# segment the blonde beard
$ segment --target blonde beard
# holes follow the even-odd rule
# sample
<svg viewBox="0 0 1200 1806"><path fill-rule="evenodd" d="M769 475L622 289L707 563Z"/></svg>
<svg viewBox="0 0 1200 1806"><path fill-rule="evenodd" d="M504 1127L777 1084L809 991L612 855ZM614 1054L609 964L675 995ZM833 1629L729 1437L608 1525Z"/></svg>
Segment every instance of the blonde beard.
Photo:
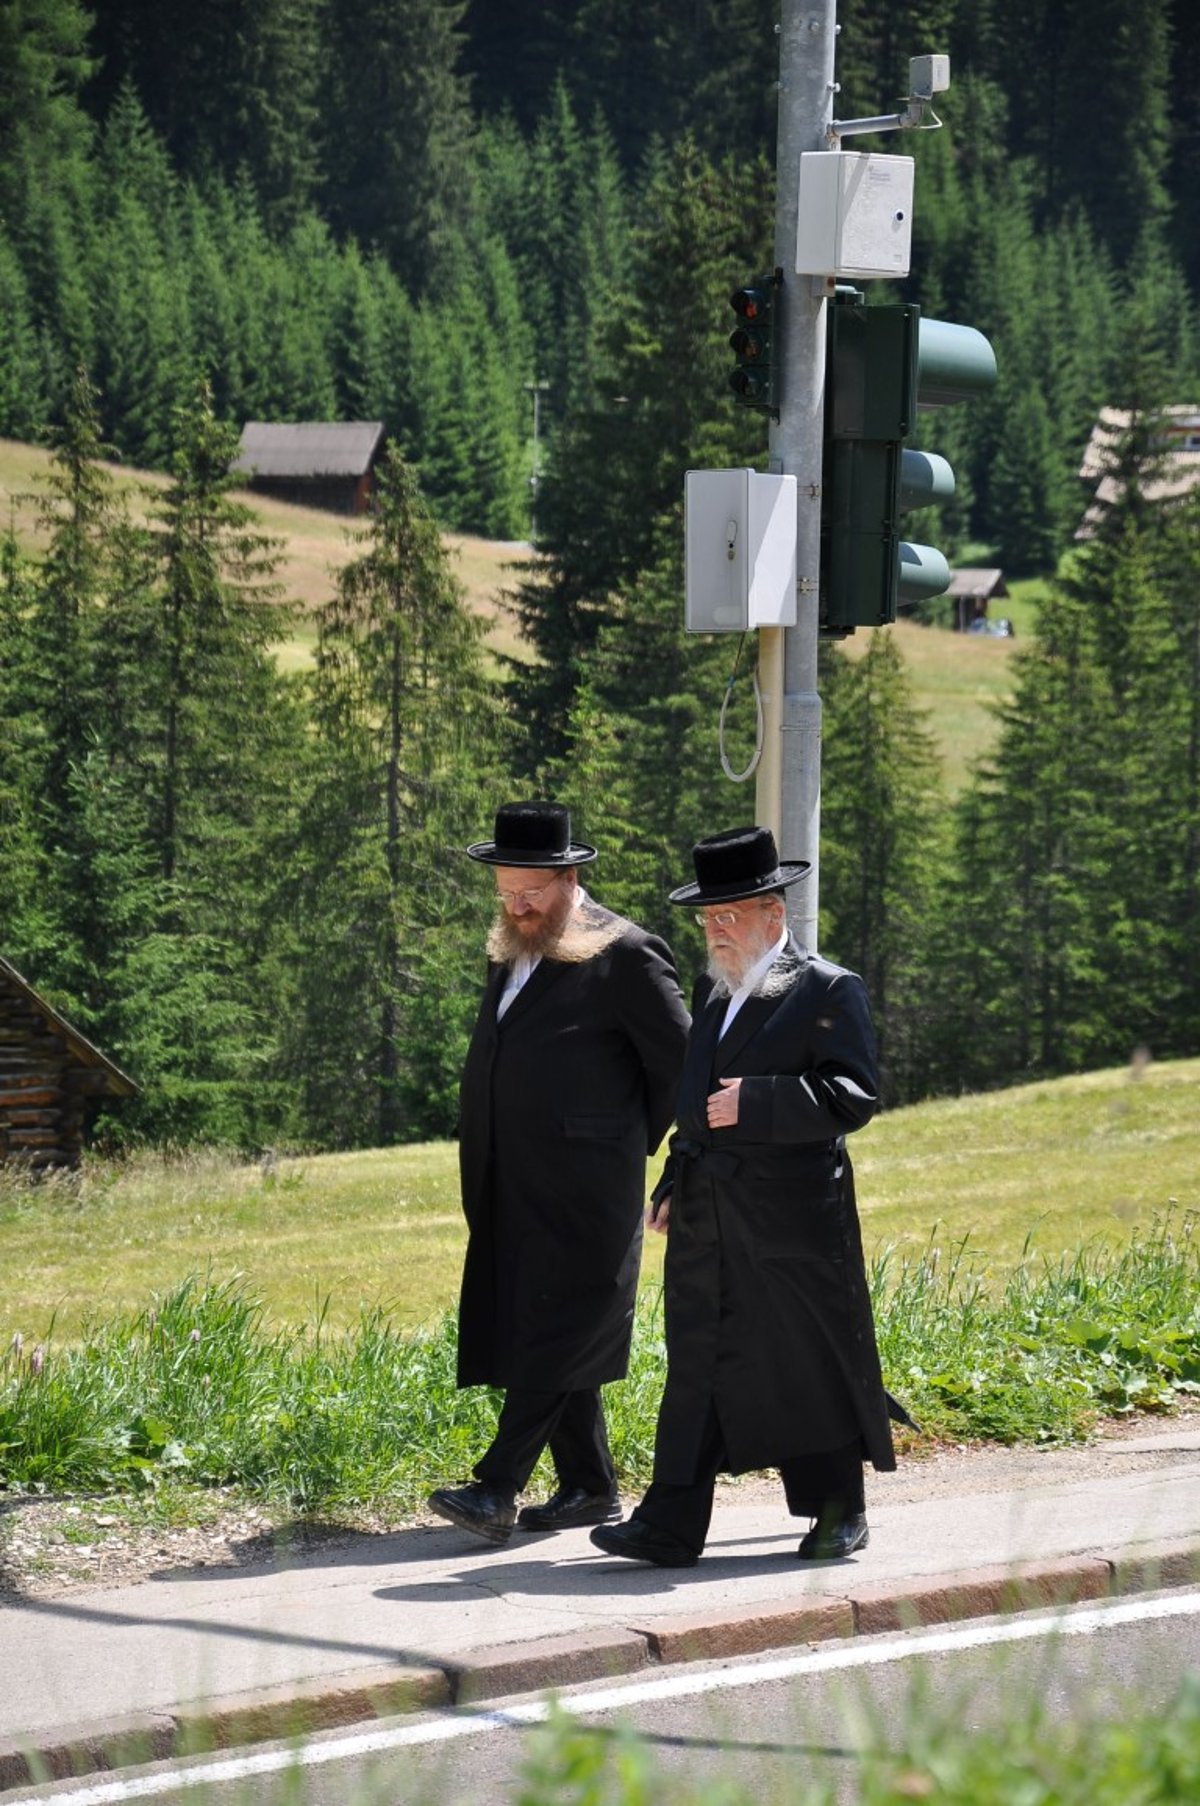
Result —
<svg viewBox="0 0 1200 1806"><path fill-rule="evenodd" d="M486 948L488 959L495 963L512 966L519 957L544 958L567 964L581 964L597 957L619 939L626 925L623 919L586 903L579 909L569 906L561 923L554 919L543 920L541 932L526 939L506 911L498 915L489 932Z"/></svg>

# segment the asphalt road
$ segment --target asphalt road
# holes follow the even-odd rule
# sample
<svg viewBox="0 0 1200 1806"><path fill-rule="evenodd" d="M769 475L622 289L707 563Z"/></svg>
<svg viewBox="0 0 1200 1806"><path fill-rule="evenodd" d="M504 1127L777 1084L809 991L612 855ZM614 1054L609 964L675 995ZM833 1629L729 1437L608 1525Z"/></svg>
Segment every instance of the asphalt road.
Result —
<svg viewBox="0 0 1200 1806"><path fill-rule="evenodd" d="M976 1728L1029 1712L1044 1712L1047 1725L1156 1710L1174 1696L1186 1669L1200 1673L1200 1595L1200 1589L1118 1600L1073 1611L976 1622L721 1664L694 1664L580 1690L562 1702L596 1761L612 1762L632 1731L643 1741L638 1756L659 1774L648 1796L667 1805L680 1782L690 1798L721 1799L723 1782L760 1806L796 1797L802 1780L832 1779L840 1798L852 1799L857 1752L872 1744L896 1747L908 1726L936 1741L939 1726ZM294 1751L274 1746L5 1795L5 1806L28 1800L72 1806L122 1806L127 1800L154 1799L176 1806L456 1806L511 1800L544 1757L543 1703L519 1700L484 1711L429 1714L307 1740Z"/></svg>

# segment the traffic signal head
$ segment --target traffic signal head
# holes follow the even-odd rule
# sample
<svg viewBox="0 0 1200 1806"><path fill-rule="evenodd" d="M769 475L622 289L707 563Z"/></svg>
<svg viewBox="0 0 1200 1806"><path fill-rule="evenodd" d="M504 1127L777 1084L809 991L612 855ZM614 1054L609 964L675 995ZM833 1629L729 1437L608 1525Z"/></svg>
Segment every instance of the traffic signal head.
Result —
<svg viewBox="0 0 1200 1806"><path fill-rule="evenodd" d="M823 473L820 628L837 635L894 621L899 599L913 601L942 593L950 583L949 565L941 551L901 540L899 519L905 510L943 500L954 493L954 474L944 457L905 446L919 407L937 407L981 393L995 381L995 359L988 341L972 328L922 319L916 305L868 307L858 290L839 291L828 316Z"/></svg>
<svg viewBox="0 0 1200 1806"><path fill-rule="evenodd" d="M740 322L728 339L737 359L736 368L730 373L729 383L739 404L778 417L776 393L776 362L774 345L776 298L780 284L780 272L758 278L734 292L730 299Z"/></svg>

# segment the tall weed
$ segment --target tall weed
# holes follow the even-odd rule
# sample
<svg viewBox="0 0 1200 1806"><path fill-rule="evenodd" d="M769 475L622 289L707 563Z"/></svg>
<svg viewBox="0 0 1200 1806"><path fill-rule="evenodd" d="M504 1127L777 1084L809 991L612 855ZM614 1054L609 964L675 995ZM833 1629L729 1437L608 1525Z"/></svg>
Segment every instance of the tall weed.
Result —
<svg viewBox="0 0 1200 1806"><path fill-rule="evenodd" d="M890 1736L853 1761L854 1793L848 1794L849 1764L840 1762L838 1774L797 1751L787 1780L777 1785L714 1773L701 1783L666 1766L647 1743L627 1731L584 1726L559 1709L532 1736L514 1795L515 1806L775 1806L830 1806L851 1796L862 1806L901 1806L918 1800L924 1806L1178 1806L1200 1799L1200 1677L1190 1673L1161 1712L1130 1713L1118 1721L1091 1713L1064 1720L1042 1702L1004 1712L1002 1724L980 1728L949 1720L930 1698L910 1698Z"/></svg>
<svg viewBox="0 0 1200 1806"><path fill-rule="evenodd" d="M89 1324L81 1340L59 1350L52 1337L31 1349L17 1336L0 1360L0 1486L62 1493L154 1488L167 1474L203 1485L235 1486L305 1510L388 1501L397 1511L412 1509L432 1484L467 1474L495 1424L495 1399L486 1389L456 1390L456 1323L449 1314L415 1334L395 1329L382 1309L365 1313L352 1331L330 1331L320 1307L306 1328L269 1329L262 1303L239 1278L215 1284L191 1277L144 1312ZM1063 1442L1084 1436L1100 1415L1165 1410L1200 1393L1200 1252L1190 1218L1177 1228L1168 1220L1118 1254L1096 1248L1056 1262L1027 1259L997 1287L970 1265L964 1244L946 1254L931 1244L917 1261L877 1260L872 1279L885 1375L929 1435L964 1440ZM625 1482L634 1487L648 1480L666 1360L660 1294L650 1289L640 1302L628 1379L607 1392L613 1450Z"/></svg>

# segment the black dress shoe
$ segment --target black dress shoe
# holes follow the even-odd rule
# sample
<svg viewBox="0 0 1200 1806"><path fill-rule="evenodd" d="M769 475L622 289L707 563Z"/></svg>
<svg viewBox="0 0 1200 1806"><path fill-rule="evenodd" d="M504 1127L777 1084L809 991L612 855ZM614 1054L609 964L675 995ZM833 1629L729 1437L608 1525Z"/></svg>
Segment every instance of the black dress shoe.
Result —
<svg viewBox="0 0 1200 1806"><path fill-rule="evenodd" d="M797 1553L799 1558L805 1560L832 1560L843 1559L866 1547L869 1541L869 1531L866 1516L859 1514L839 1522L828 1524L817 1522L800 1542Z"/></svg>
<svg viewBox="0 0 1200 1806"><path fill-rule="evenodd" d="M504 1494L481 1483L472 1483L459 1488L444 1488L434 1491L427 1501L429 1509L458 1526L495 1544L503 1544L509 1540L516 1517L515 1504Z"/></svg>
<svg viewBox="0 0 1200 1806"><path fill-rule="evenodd" d="M619 1519L622 1510L616 1493L591 1494L581 1487L567 1488L560 1487L552 1496L541 1504L524 1507L517 1516L517 1528L526 1531L547 1532L603 1523Z"/></svg>
<svg viewBox="0 0 1200 1806"><path fill-rule="evenodd" d="M592 1530L590 1540L606 1553L665 1567L688 1567L697 1564L698 1554L674 1536L634 1517L622 1523L604 1524Z"/></svg>

